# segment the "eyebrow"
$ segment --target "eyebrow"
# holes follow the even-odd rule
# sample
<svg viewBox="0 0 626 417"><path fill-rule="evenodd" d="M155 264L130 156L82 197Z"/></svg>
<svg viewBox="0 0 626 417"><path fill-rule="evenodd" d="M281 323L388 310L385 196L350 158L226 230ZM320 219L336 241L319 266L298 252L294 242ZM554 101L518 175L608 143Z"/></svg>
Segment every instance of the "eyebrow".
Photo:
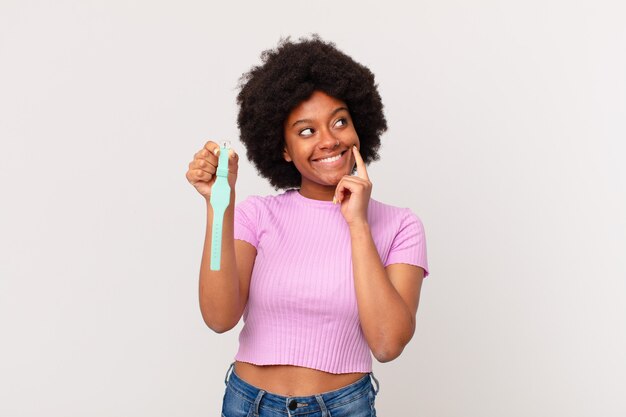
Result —
<svg viewBox="0 0 626 417"><path fill-rule="evenodd" d="M330 115L331 117L343 110L348 111L348 109L349 108L341 106L343 107L339 107L332 111ZM310 119L302 119L295 121L292 125L292 127L298 124L303 123L310 123L313 121Z"/></svg>

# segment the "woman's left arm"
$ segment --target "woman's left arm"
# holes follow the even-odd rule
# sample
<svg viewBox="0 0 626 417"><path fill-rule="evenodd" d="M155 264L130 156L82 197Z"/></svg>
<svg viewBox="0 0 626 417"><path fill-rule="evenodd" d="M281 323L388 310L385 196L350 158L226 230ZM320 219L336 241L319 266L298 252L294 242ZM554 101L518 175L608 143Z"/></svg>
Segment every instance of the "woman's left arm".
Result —
<svg viewBox="0 0 626 417"><path fill-rule="evenodd" d="M360 321L363 332L371 351L379 362L387 362L397 358L413 336L415 329L415 319L418 306L424 271L421 267L405 264L394 264L384 267L374 243L367 217L367 209L370 199L372 184L369 179L364 162L358 150L354 146L353 151L356 163L357 176L344 176L335 189L335 201L341 203L341 211L349 227L351 239L353 272Z"/></svg>
<svg viewBox="0 0 626 417"><path fill-rule="evenodd" d="M424 271L421 267L405 264L392 264L384 269L367 223L351 227L353 270L358 309L362 329L367 342L375 358L380 362L388 362L398 357L411 339L415 331L415 319L418 307Z"/></svg>

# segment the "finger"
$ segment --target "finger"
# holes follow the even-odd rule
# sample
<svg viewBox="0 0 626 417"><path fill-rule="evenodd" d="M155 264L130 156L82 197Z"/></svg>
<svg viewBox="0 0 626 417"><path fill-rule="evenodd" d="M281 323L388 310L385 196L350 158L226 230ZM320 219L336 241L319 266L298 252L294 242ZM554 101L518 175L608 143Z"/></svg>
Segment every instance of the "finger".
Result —
<svg viewBox="0 0 626 417"><path fill-rule="evenodd" d="M369 181L365 179L355 176L347 175L343 177L342 181L344 181L356 184L365 185L369 184Z"/></svg>
<svg viewBox="0 0 626 417"><path fill-rule="evenodd" d="M208 182L213 178L214 174L212 174L203 170L197 169L192 171L196 182L201 181Z"/></svg>
<svg viewBox="0 0 626 417"><path fill-rule="evenodd" d="M207 172L211 174L215 174L217 167L205 159L197 158L199 159L195 159L190 165L190 168L195 169L199 169Z"/></svg>
<svg viewBox="0 0 626 417"><path fill-rule="evenodd" d="M215 167L217 167L218 163L218 157L209 150L209 149L205 147L198 151L194 157L194 159L201 159L206 161Z"/></svg>
<svg viewBox="0 0 626 417"><path fill-rule="evenodd" d="M232 148L229 148L229 158L231 158L235 160L236 161L238 161L239 157L238 153Z"/></svg>
<svg viewBox="0 0 626 417"><path fill-rule="evenodd" d="M216 156L218 156L220 147L219 144L216 143L212 141L208 141L205 145L204 148L208 150L208 152Z"/></svg>
<svg viewBox="0 0 626 417"><path fill-rule="evenodd" d="M219 156L221 152L221 148L220 144L209 140L205 144L201 150L194 156L194 160L199 157L207 161L211 165L216 168L218 167L219 163ZM231 148L229 148L228 168L229 172L237 172L239 158L236 152Z"/></svg>
<svg viewBox="0 0 626 417"><path fill-rule="evenodd" d="M189 163L189 167L192 168L208 167L210 166L214 167L218 164L217 163L212 161L211 159L207 157L208 158L203 157L203 151L200 151L196 157Z"/></svg>
<svg viewBox="0 0 626 417"><path fill-rule="evenodd" d="M239 157L237 153L231 148L230 150L229 148L229 160L228 167L229 171L233 173L237 173Z"/></svg>
<svg viewBox="0 0 626 417"><path fill-rule="evenodd" d="M370 184L368 180L363 179L359 177L346 175L340 181L336 188L334 201L341 202L346 194L360 193L367 188Z"/></svg>
<svg viewBox="0 0 626 417"><path fill-rule="evenodd" d="M191 169L187 172L186 177L187 179L192 185L197 183L201 181L205 182L209 182L213 177L213 175L207 172L201 170L195 169Z"/></svg>
<svg viewBox="0 0 626 417"><path fill-rule="evenodd" d="M335 194L333 200L334 203L338 203L341 204L345 198L345 197L347 193L351 193L350 185L348 180L349 176L344 176L340 181L337 186L335 190Z"/></svg>
<svg viewBox="0 0 626 417"><path fill-rule="evenodd" d="M344 195L344 188L342 182L340 182L337 186L335 190L335 193L333 197L333 204L339 204L343 201Z"/></svg>
<svg viewBox="0 0 626 417"><path fill-rule="evenodd" d="M228 166L227 168L230 173L237 173L239 156L232 148L228 148ZM219 156L211 155L209 155L209 158L214 158L215 162L214 166L217 168L219 165ZM217 155L221 154L221 148L217 148L216 151Z"/></svg>
<svg viewBox="0 0 626 417"><path fill-rule="evenodd" d="M208 150L204 149L201 156L196 160L200 161L204 161L213 167L217 168L218 162L218 157L212 154L210 154Z"/></svg>
<svg viewBox="0 0 626 417"><path fill-rule="evenodd" d="M365 165L365 164L356 146L353 146L353 153L355 158L357 169L357 176L363 179L368 180L370 180L369 179Z"/></svg>

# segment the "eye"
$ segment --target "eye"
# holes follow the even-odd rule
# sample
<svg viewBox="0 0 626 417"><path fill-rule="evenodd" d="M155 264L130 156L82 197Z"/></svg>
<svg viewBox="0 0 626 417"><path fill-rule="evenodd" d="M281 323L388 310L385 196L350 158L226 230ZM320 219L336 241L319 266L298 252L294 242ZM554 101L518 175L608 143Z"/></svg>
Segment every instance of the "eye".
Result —
<svg viewBox="0 0 626 417"><path fill-rule="evenodd" d="M335 127L341 127L347 125L347 119L345 118L341 118L335 123Z"/></svg>
<svg viewBox="0 0 626 417"><path fill-rule="evenodd" d="M299 135L304 136L311 136L314 132L315 131L311 128L307 128L302 130L299 132Z"/></svg>

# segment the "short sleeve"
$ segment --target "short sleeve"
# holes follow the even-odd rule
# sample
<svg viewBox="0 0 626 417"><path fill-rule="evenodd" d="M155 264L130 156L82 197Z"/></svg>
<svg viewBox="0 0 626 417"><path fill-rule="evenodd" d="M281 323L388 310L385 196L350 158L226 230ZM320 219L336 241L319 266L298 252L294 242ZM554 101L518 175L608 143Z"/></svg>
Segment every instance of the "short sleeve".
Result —
<svg viewBox="0 0 626 417"><path fill-rule="evenodd" d="M251 244L256 248L258 245L258 209L256 199L252 196L248 197L248 198L236 205L234 216L234 239L242 240Z"/></svg>
<svg viewBox="0 0 626 417"><path fill-rule="evenodd" d="M403 263L418 266L424 269L424 278L429 275L427 259L427 253L424 227L420 219L409 209L405 209L398 231L393 239L388 257L384 266L396 263Z"/></svg>

